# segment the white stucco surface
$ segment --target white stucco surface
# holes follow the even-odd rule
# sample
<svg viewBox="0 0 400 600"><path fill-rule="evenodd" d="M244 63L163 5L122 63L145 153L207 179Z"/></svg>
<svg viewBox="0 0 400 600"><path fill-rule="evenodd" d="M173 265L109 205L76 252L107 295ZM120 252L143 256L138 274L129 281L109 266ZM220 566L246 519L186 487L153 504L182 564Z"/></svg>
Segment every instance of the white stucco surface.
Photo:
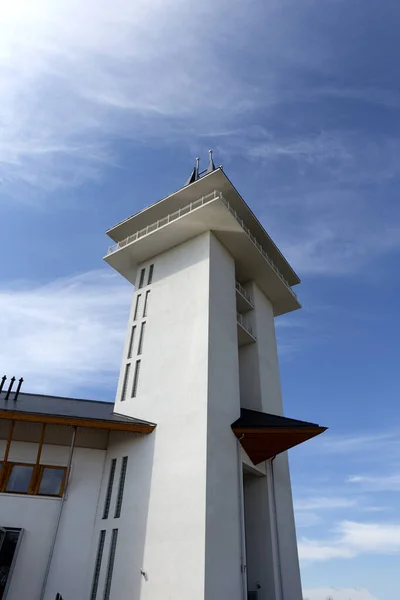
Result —
<svg viewBox="0 0 400 600"><path fill-rule="evenodd" d="M56 593L60 593L66 598L83 598L89 564L95 512L100 486L105 451L85 448L76 448L74 453L68 492L64 507L45 597L46 600L54 600ZM7 600L22 600L28 592L31 600L38 600L40 594L61 502L59 498L51 498L2 493L0 497L0 526L24 528L24 531L8 593ZM37 447L36 443L15 441L11 445L9 461L34 463L36 459ZM66 466L69 452L68 446L43 445L41 464ZM0 452L4 452L5 440L1 441Z"/></svg>

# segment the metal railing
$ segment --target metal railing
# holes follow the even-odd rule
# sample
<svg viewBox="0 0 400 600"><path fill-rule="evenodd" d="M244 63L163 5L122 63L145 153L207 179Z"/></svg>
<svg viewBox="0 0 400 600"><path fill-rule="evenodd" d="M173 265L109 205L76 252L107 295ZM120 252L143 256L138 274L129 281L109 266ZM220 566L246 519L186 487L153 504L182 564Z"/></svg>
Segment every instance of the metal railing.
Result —
<svg viewBox="0 0 400 600"><path fill-rule="evenodd" d="M108 248L108 255L124 247L128 244L137 240L147 235L187 214L216 199L222 196L218 191L215 191L183 207L161 219L136 232L130 236Z"/></svg>
<svg viewBox="0 0 400 600"><path fill-rule="evenodd" d="M251 326L241 313L237 312L237 321L255 340L255 336L254 334Z"/></svg>
<svg viewBox="0 0 400 600"><path fill-rule="evenodd" d="M286 286L296 300L297 296L289 284L262 246L250 231L236 211L232 208L230 204L219 191L215 191L193 202L162 218L129 236L123 240L109 247L107 256L121 249L127 245L161 228L210 202L219 199L223 202L230 212L241 226L244 231L277 275Z"/></svg>
<svg viewBox="0 0 400 600"><path fill-rule="evenodd" d="M278 276L285 284L293 296L297 299L297 296L287 281L271 259L266 252L262 246L244 223L242 219L230 205L228 201L220 193L220 198L224 203L248 236L263 256L268 263Z"/></svg>
<svg viewBox="0 0 400 600"><path fill-rule="evenodd" d="M246 289L237 281L236 282L236 289L248 302L252 307L253 305L253 304L250 296Z"/></svg>

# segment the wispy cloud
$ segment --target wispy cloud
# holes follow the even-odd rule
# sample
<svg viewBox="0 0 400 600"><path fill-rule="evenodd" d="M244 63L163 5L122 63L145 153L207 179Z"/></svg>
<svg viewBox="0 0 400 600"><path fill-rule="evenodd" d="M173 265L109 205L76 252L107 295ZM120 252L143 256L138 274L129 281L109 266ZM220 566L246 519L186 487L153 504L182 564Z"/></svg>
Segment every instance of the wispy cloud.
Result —
<svg viewBox="0 0 400 600"><path fill-rule="evenodd" d="M35 285L24 283L0 289L0 365L5 374L24 377L26 390L64 394L82 392L89 388L101 390L101 398L112 399L119 367L132 290L120 277L106 271L96 271L58 280L46 285Z"/></svg>
<svg viewBox="0 0 400 600"><path fill-rule="evenodd" d="M193 115L197 117L198 132L204 130L204 124L225 121L227 116L236 115L254 106L256 91L238 76L215 50L224 40L228 41L234 30L219 28L217 37L212 25L222 19L226 11L225 2L185 2L181 0L165 3L159 0L117 0L112 5L104 0L79 2L74 0L32 2L28 0L20 0L3 6L0 33L0 119L2 133L0 148L0 178L4 191L15 191L17 185L38 187L50 192L59 186L77 183L97 175L99 162L112 160L111 147L103 145L113 136L163 139L169 131L185 135L193 131ZM233 10L229 7L231 25L243 11L239 5Z"/></svg>
<svg viewBox="0 0 400 600"><path fill-rule="evenodd" d="M297 511L320 510L326 510L339 509L351 507L355 506L358 502L354 499L350 499L345 497L323 496L316 496L309 498L296 500L295 504L295 508Z"/></svg>
<svg viewBox="0 0 400 600"><path fill-rule="evenodd" d="M394 431L390 432L380 432L349 436L326 436L321 443L321 450L326 452L335 454L364 452L373 448L375 452L377 447L382 448L387 452L393 451L394 447L400 448L400 441L397 432Z"/></svg>
<svg viewBox="0 0 400 600"><path fill-rule="evenodd" d="M377 600L377 598L371 594L367 589L344 588L340 589L331 587L323 587L325 588L304 589L303 595L305 600L325 600L329 599L334 600Z"/></svg>
<svg viewBox="0 0 400 600"><path fill-rule="evenodd" d="M328 540L318 540L308 539L304 537L299 539L299 552L300 556L303 561L322 561L337 558L353 558L360 555L367 554L385 555L400 553L400 524L396 523L363 523L351 521L341 521L332 532L332 538Z"/></svg>
<svg viewBox="0 0 400 600"><path fill-rule="evenodd" d="M356 486L361 490L371 492L400 492L400 473L385 475L358 475L350 476L347 480L347 482Z"/></svg>

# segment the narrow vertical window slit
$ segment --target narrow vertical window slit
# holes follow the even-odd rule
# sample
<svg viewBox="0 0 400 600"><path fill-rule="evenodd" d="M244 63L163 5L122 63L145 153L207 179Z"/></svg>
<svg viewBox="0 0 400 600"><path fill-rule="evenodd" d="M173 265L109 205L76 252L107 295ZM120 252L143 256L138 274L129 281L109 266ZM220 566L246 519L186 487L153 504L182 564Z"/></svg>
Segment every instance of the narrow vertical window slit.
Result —
<svg viewBox="0 0 400 600"><path fill-rule="evenodd" d="M113 529L112 532L111 542L110 546L106 577L104 593L103 600L109 600L110 596L111 586L115 557L116 549L118 534L118 529Z"/></svg>
<svg viewBox="0 0 400 600"><path fill-rule="evenodd" d="M138 386L139 375L140 369L141 360L137 360L136 362L135 369L133 385L132 390L132 397L136 397Z"/></svg>
<svg viewBox="0 0 400 600"><path fill-rule="evenodd" d="M149 289L146 293L145 298L143 312L143 317L145 317L147 316L148 306L148 302L150 291Z"/></svg>
<svg viewBox="0 0 400 600"><path fill-rule="evenodd" d="M132 352L134 340L135 335L136 325L134 325L131 330L131 334L129 343L128 352L127 358L130 359L132 356Z"/></svg>
<svg viewBox="0 0 400 600"><path fill-rule="evenodd" d="M119 519L121 512L122 504L124 489L126 475L128 458L129 457L125 456L122 461L120 476L119 482L117 499L114 517Z"/></svg>
<svg viewBox="0 0 400 600"><path fill-rule="evenodd" d="M103 514L103 519L107 519L109 514L109 510L111 501L112 492L116 466L116 459L112 459L110 467L109 477L108 482L104 507Z"/></svg>
<svg viewBox="0 0 400 600"><path fill-rule="evenodd" d="M101 568L105 539L106 531L101 529L100 533L97 551L95 566L94 570L90 600L96 600L98 586Z"/></svg>
<svg viewBox="0 0 400 600"><path fill-rule="evenodd" d="M145 270L144 268L142 269L141 270L139 284L139 286L137 287L141 288L143 287L145 275Z"/></svg>
<svg viewBox="0 0 400 600"><path fill-rule="evenodd" d="M138 353L139 355L142 354L143 348L144 337L146 322L142 322L138 346Z"/></svg>
<svg viewBox="0 0 400 600"><path fill-rule="evenodd" d="M130 371L131 363L128 363L126 366L123 383L121 394L121 401L124 401L126 397L127 385L128 385L129 375Z"/></svg>
<svg viewBox="0 0 400 600"><path fill-rule="evenodd" d="M152 283L154 267L154 264L152 264L149 269L147 285L150 285Z"/></svg>
<svg viewBox="0 0 400 600"><path fill-rule="evenodd" d="M139 294L136 299L136 302L134 314L134 321L137 320L139 312L139 308L140 304L141 294Z"/></svg>

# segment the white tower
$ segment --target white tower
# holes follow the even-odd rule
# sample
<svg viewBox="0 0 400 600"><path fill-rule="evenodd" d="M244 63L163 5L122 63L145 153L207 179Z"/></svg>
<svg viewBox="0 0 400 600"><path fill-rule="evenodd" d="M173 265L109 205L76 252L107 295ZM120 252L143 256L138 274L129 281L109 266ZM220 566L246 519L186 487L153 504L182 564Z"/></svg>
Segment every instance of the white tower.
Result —
<svg viewBox="0 0 400 600"><path fill-rule="evenodd" d="M155 433L119 450L122 441L110 439L109 456L118 451L129 454L129 486L125 488L124 513L120 520L118 539L119 558L115 562L111 598L141 600L296 600L302 599L289 473L286 449L323 431L321 427L283 418L274 322L274 317L301 307L292 288L299 279L220 167L215 169L211 156L208 170L201 175L196 167L187 186L111 228L107 233L116 242L104 260L135 286L114 412L156 423Z"/></svg>

